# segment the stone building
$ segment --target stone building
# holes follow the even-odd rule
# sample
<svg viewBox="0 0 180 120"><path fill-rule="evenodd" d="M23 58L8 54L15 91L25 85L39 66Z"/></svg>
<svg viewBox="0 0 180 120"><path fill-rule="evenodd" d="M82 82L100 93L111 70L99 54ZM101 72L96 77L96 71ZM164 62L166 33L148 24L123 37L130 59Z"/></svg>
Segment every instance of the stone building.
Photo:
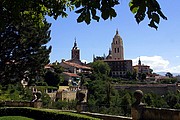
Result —
<svg viewBox="0 0 180 120"><path fill-rule="evenodd" d="M141 65L141 61L139 57L138 65L133 66L133 69L138 73L136 74L140 73L143 74L141 73L150 74L150 66L142 64Z"/></svg>
<svg viewBox="0 0 180 120"><path fill-rule="evenodd" d="M71 55L71 59L69 60L65 60L63 59L60 64L60 66L61 66L66 70L64 71L76 74L82 73L85 74L89 74L91 73L91 69L88 65L87 67L87 64L81 62L80 57L80 50L77 45L76 38L75 40L73 48L72 46Z"/></svg>
<svg viewBox="0 0 180 120"><path fill-rule="evenodd" d="M94 56L94 61L98 60L102 60L107 63L108 63L109 67L110 65L111 71L110 75L113 77L126 77L124 76L128 73L126 72L132 72L133 69L132 64L132 60L124 60L124 54L123 41L118 32L118 30L116 30L116 33L111 44L111 48L109 49L109 53L107 57L103 56L105 57L97 57L95 58Z"/></svg>
<svg viewBox="0 0 180 120"><path fill-rule="evenodd" d="M112 54L112 58L108 58L106 59L120 60L124 60L124 54L123 41L118 32L118 30L116 30L116 33L111 44L111 51L108 56Z"/></svg>
<svg viewBox="0 0 180 120"><path fill-rule="evenodd" d="M113 77L122 77L126 76L127 72L132 72L132 60L110 60L107 59L103 61L105 62L110 66L111 70L110 76L111 75Z"/></svg>
<svg viewBox="0 0 180 120"><path fill-rule="evenodd" d="M64 84L67 86L60 86L58 90L56 95L56 99L64 100L69 101L77 99L77 92L79 91L84 93L85 94L85 98L83 102L87 102L87 94L88 90L80 85L81 81L81 76L77 75L80 74L87 75L93 73L90 71L92 71L91 67L87 66L87 64L81 62L80 57L80 50L77 45L76 38L74 44L74 45L71 50L71 59L69 60L62 60L60 64L64 69L64 72L62 73L64 77L64 81L68 84Z"/></svg>

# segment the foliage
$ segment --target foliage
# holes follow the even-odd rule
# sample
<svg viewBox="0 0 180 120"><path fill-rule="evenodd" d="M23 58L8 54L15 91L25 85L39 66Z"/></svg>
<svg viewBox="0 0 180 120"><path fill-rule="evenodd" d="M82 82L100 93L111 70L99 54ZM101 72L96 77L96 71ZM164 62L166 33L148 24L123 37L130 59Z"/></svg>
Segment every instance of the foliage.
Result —
<svg viewBox="0 0 180 120"><path fill-rule="evenodd" d="M105 75L109 75L110 71L110 68L108 64L102 61L99 60L94 62L91 64L91 68L92 67L94 72L99 75L102 75L100 74Z"/></svg>
<svg viewBox="0 0 180 120"><path fill-rule="evenodd" d="M169 72L168 72L164 75L170 78L174 77L173 76L173 74Z"/></svg>
<svg viewBox="0 0 180 120"><path fill-rule="evenodd" d="M166 78L162 80L161 79L160 83L165 84L174 84L178 81L177 78Z"/></svg>
<svg viewBox="0 0 180 120"><path fill-rule="evenodd" d="M127 113L130 113L131 106L132 102L131 101L131 97L129 93L126 93L122 98L121 103L124 114L126 116Z"/></svg>
<svg viewBox="0 0 180 120"><path fill-rule="evenodd" d="M51 99L47 93L46 94L46 90L50 89L54 89L57 90L57 87L47 86L36 86L33 88L35 88L39 91L41 91L41 99L43 103L43 107L47 108L48 107L51 105Z"/></svg>
<svg viewBox="0 0 180 120"><path fill-rule="evenodd" d="M53 70L46 70L46 72L44 78L45 83L46 82L48 86L52 86L56 87L60 85L59 84L63 82L63 78L61 74L63 72L63 68L58 64L54 63L52 63L52 66L51 66Z"/></svg>
<svg viewBox="0 0 180 120"><path fill-rule="evenodd" d="M119 0L64 0L56 1L58 0L52 1L54 0L38 1L26 1L22 0L14 1L7 0L3 0L0 2L1 6L0 11L2 16L0 20L1 22L0 27L0 31L5 28L4 24L7 22L19 22L19 18L21 18L21 15L28 14L32 15L29 19L33 20L36 25L41 26L42 26L41 19L46 15L54 17L56 20L59 16L63 17L67 17L67 10L69 9L70 11L76 8L75 11L80 16L77 18L77 22L85 22L90 25L91 19L95 20L99 23L100 17L104 19L104 20L111 19L117 16L117 11L116 13L115 7L120 4ZM150 21L149 26L157 29L157 25L155 25L160 23L160 17L164 19L167 19L162 12L159 3L155 0L150 0L152 1L146 0L142 1L136 0L131 0L129 3L130 10L135 14L135 16L137 23L141 22L145 17L147 15ZM4 19L3 20L4 16L10 16L9 20Z"/></svg>
<svg viewBox="0 0 180 120"><path fill-rule="evenodd" d="M42 97L41 98L43 105L44 108L48 108L51 103L51 99L47 93L43 92L42 93Z"/></svg>
<svg viewBox="0 0 180 120"><path fill-rule="evenodd" d="M77 101L75 100L69 101L65 101L60 100L56 101L52 103L52 107L56 109L60 109L63 110L61 109L66 110L75 110Z"/></svg>
<svg viewBox="0 0 180 120"><path fill-rule="evenodd" d="M2 19L7 19L5 26L5 29L1 30L0 33L1 38L0 45L0 78L1 84L15 83L21 81L24 77L25 72L29 72L27 81L30 82L38 76L41 72L44 67L49 61L49 54L51 50L51 47L47 48L46 45L49 42L50 38L50 32L49 30L50 26L49 22L48 24L44 18L42 21L43 25L41 28L36 26L33 22L33 20L29 19L29 14L25 15L22 15L19 22L15 23L16 22L7 21L12 18L8 17L10 16L4 16L6 17Z"/></svg>
<svg viewBox="0 0 180 120"><path fill-rule="evenodd" d="M77 18L77 22L81 22L85 21L88 24L90 24L91 19L98 21L99 21L100 17L99 17L98 13L100 13L102 18L105 20L109 19L108 18L112 19L112 18L117 16L117 14L114 8L119 4L120 4L119 0L93 0L89 1L87 0L81 1L77 0L73 0L72 4L73 3L77 9L75 12L81 15ZM150 21L149 26L154 28L157 29L157 25L155 24L159 24L160 20L160 17L166 20L168 20L167 19L162 12L159 3L155 0L150 0L152 1L146 0L141 1L137 0L131 0L129 3L129 5L130 9L135 16L137 23L140 23L145 17L147 15Z"/></svg>
<svg viewBox="0 0 180 120"><path fill-rule="evenodd" d="M13 84L9 84L4 86L2 86L4 87L0 86L0 99L3 100L30 100L28 101L32 100L32 94L31 90L24 88L23 88L21 84L11 85Z"/></svg>
<svg viewBox="0 0 180 120"><path fill-rule="evenodd" d="M5 117L0 117L0 120L32 120L34 119L30 118L19 116L3 116Z"/></svg>
<svg viewBox="0 0 180 120"><path fill-rule="evenodd" d="M169 92L165 98L166 101L170 108L175 108L175 105L179 103L178 102L180 101L179 95L178 97L178 94L175 94L171 92ZM177 105L176 107L178 107Z"/></svg>
<svg viewBox="0 0 180 120"><path fill-rule="evenodd" d="M1 85L0 88L0 99L6 101L10 100L19 101L29 101L33 100L33 94L31 89L27 88L23 88L21 84L17 84L13 85L12 84L8 84L8 85L2 87ZM43 107L48 107L50 104L51 99L50 99L49 95L44 92L46 88L47 90L48 88L53 89L57 89L57 88L45 86L39 86L41 87L36 88L42 92L42 94L41 99L43 103Z"/></svg>
<svg viewBox="0 0 180 120"><path fill-rule="evenodd" d="M153 100L152 95L149 93L144 95L144 99L145 103L149 106L152 106L154 101Z"/></svg>
<svg viewBox="0 0 180 120"><path fill-rule="evenodd" d="M60 120L64 119L64 120L68 119L77 120L81 119L82 120L100 120L97 118L95 118L84 115L68 112L63 112L56 110L49 110L41 109L31 108L19 107L16 107L12 108L0 108L0 116L14 116L14 115L18 116L22 116L35 119L40 120L38 119L42 119L46 120L44 119L55 120Z"/></svg>
<svg viewBox="0 0 180 120"><path fill-rule="evenodd" d="M150 19L150 23L148 24L149 26L154 28L156 29L158 28L157 25L158 24L160 23L160 17L166 20L167 20L167 17L165 17L161 10L159 3L158 4L157 0L131 0L129 4L131 12L134 14L135 14L135 18L137 22L138 23L139 23L144 20L144 19L147 14L149 21Z"/></svg>
<svg viewBox="0 0 180 120"><path fill-rule="evenodd" d="M45 75L45 79L44 80L47 84L49 86L58 86L58 85L60 82L60 78L59 74L51 71L47 71Z"/></svg>

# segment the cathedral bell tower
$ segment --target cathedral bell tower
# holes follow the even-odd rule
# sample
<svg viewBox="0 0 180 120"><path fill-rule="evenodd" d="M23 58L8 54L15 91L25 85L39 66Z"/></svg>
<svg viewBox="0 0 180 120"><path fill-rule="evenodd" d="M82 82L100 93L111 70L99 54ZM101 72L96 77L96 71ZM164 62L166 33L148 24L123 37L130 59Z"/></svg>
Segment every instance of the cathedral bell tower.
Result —
<svg viewBox="0 0 180 120"><path fill-rule="evenodd" d="M116 33L111 44L112 51L111 55L112 53L112 59L117 60L124 60L124 54L123 43L122 39L119 34L117 29L116 32Z"/></svg>
<svg viewBox="0 0 180 120"><path fill-rule="evenodd" d="M76 38L75 39L74 45L71 51L71 59L80 60L80 49L77 47Z"/></svg>

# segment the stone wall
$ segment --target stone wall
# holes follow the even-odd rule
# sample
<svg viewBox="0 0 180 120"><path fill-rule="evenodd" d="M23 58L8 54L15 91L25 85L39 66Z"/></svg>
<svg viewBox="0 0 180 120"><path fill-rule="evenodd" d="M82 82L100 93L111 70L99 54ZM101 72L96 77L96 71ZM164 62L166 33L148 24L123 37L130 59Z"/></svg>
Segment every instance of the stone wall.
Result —
<svg viewBox="0 0 180 120"><path fill-rule="evenodd" d="M78 87L69 87L65 90L61 90L57 92L56 97L58 99L63 100L61 101L65 100L68 101L75 100L76 99L76 95L78 91L79 91L83 92L85 95L84 101L82 102L87 102L87 96L88 90L84 88L80 90L77 90L80 88Z"/></svg>
<svg viewBox="0 0 180 120"><path fill-rule="evenodd" d="M137 90L134 92L134 96L136 100L132 105L131 111L131 115L133 119L134 120L180 120L180 109L175 109L159 108L154 108L146 107L146 105L145 104L141 102L143 96L143 92L141 90Z"/></svg>
<svg viewBox="0 0 180 120"><path fill-rule="evenodd" d="M180 110L176 109L171 109L157 108L146 108L144 109L143 118L145 120L180 120Z"/></svg>
<svg viewBox="0 0 180 120"><path fill-rule="evenodd" d="M177 92L175 91L180 90L180 86L176 84L152 84L140 85L136 85L130 84L128 85L115 85L114 88L118 90L125 90L132 91L132 92L136 90L142 90L146 95L146 93L150 93L151 92L156 94L163 95L168 93L168 91Z"/></svg>
<svg viewBox="0 0 180 120"><path fill-rule="evenodd" d="M52 93L47 93L53 102L54 101L56 100L56 94L58 93L54 92Z"/></svg>
<svg viewBox="0 0 180 120"><path fill-rule="evenodd" d="M42 106L42 102L40 101L35 102L25 101L15 101L11 100L13 101L0 101L0 105L2 106L15 107L30 107L41 108Z"/></svg>

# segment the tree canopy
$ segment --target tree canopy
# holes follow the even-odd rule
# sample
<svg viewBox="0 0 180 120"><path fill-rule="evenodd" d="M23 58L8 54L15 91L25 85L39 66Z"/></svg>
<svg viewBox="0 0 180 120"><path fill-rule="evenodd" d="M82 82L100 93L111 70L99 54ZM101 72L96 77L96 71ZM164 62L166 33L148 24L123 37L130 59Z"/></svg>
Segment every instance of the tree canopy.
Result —
<svg viewBox="0 0 180 120"><path fill-rule="evenodd" d="M51 47L46 47L46 44L49 42L50 38L50 30L49 32L50 25L51 24L47 23L45 19L42 19L41 22L43 25L40 27L35 24L34 25L34 20L30 19L28 19L32 16L29 14L23 14L21 18L15 19L14 19L13 23L10 19L12 18L7 15L3 16L3 19L5 19L8 21L4 24L5 28L6 29L1 29L0 34L0 79L1 83L6 83L4 84L14 81L19 81L23 79L25 71L28 71L30 74L29 78L30 77L34 78L35 76L39 74L39 73L46 64L49 63L49 54L51 50ZM20 20L17 23L16 20Z"/></svg>
<svg viewBox="0 0 180 120"><path fill-rule="evenodd" d="M110 68L108 64L102 61L98 60L98 61L92 63L91 66L93 69L93 70L96 74L109 75L110 71Z"/></svg>
<svg viewBox="0 0 180 120"><path fill-rule="evenodd" d="M18 20L21 16L23 14L30 14L31 18L30 19L34 20L36 24L41 22L42 17L46 15L54 17L56 20L59 16L63 17L67 17L67 10L75 10L76 13L80 15L77 19L77 22L85 22L90 25L91 20L95 20L98 22L100 18L105 19L103 20L111 19L117 16L117 12L114 7L120 4L120 0L35 0L28 1L22 0L15 1L7 0L1 0L0 5L0 13L2 17L0 19L1 23L0 24L0 28L1 30L5 28L4 24L8 22L19 22ZM161 10L161 8L157 0L130 0L129 5L130 10L131 10L134 15L136 21L139 23L145 19L146 15L150 21L149 26L154 28L157 29L157 24L159 24L160 20L160 18L167 19L166 17ZM9 19L4 19L4 16L9 16ZM40 25L42 24L37 24Z"/></svg>

